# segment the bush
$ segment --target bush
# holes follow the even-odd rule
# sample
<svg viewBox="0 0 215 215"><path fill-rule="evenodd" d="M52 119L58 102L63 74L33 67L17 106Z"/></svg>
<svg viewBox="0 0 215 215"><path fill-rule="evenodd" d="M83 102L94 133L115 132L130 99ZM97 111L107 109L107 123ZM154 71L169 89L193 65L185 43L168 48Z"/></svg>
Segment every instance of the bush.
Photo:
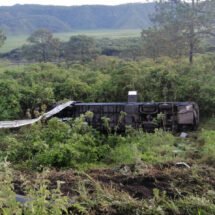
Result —
<svg viewBox="0 0 215 215"><path fill-rule="evenodd" d="M1 159L7 156L10 161L19 166L27 166L34 169L40 169L44 167L55 167L59 168L66 167L80 168L102 163L105 165L128 163L133 163L141 159L146 162L153 163L168 161L172 159L176 156L174 151L176 138L172 134L159 130L158 130L153 134L148 134L141 131L135 131L124 136L116 134L103 135L85 123L85 116L75 119L70 122L71 126L55 118L49 120L45 126L39 123L30 127L23 128L18 134L5 135L2 139L1 143L2 145Z"/></svg>
<svg viewBox="0 0 215 215"><path fill-rule="evenodd" d="M138 149L137 144L133 143L119 143L116 147L112 149L109 155L108 155L111 161L112 162L116 164L136 163L139 159L140 161L141 153Z"/></svg>

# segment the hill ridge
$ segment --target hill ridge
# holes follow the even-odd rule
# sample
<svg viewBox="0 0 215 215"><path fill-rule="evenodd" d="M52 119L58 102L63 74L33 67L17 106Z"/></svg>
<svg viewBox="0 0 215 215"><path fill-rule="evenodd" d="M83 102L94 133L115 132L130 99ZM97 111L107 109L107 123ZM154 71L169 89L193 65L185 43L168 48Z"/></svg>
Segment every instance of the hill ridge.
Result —
<svg viewBox="0 0 215 215"><path fill-rule="evenodd" d="M71 6L64 6L28 4L23 5L17 4L13 6L0 6L0 29L3 29L6 33L15 35L18 34L30 33L39 28L46 28L53 32L65 32L77 30L117 29L129 29L146 28L150 26L151 24L149 16L152 12L153 14L155 3L130 3L128 4L123 4L115 6L109 5L93 5Z"/></svg>

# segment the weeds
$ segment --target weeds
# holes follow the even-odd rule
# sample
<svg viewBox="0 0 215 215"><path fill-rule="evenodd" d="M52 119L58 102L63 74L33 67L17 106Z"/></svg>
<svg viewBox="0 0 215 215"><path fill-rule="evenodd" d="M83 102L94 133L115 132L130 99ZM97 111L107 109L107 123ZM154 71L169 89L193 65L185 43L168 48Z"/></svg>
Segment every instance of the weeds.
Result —
<svg viewBox="0 0 215 215"><path fill-rule="evenodd" d="M0 175L0 214L7 215L48 215L52 214L55 215L61 215L64 211L64 214L68 214L68 210L69 202L67 197L62 195L60 188L60 181L56 189L48 189L49 181L43 178L43 175L37 178L34 185L29 185L27 191L26 198L26 202L22 204L16 201L16 194L14 191L13 182L12 184L13 178L13 174L8 162L6 160L4 163L0 163L1 170Z"/></svg>
<svg viewBox="0 0 215 215"><path fill-rule="evenodd" d="M178 215L185 214L189 215L200 214L209 215L214 214L215 208L213 200L205 196L199 197L192 195L190 195L176 199L172 199L167 196L165 192L162 192L155 188L153 191L154 197L148 200L138 200L133 198L126 193L120 192L112 187L108 187L102 186L97 182L92 179L93 178L88 177L88 179L83 182L80 182L78 188L79 197L76 204L72 206L72 210L78 212L78 214L98 214L125 215L123 214L132 215L173 215Z"/></svg>

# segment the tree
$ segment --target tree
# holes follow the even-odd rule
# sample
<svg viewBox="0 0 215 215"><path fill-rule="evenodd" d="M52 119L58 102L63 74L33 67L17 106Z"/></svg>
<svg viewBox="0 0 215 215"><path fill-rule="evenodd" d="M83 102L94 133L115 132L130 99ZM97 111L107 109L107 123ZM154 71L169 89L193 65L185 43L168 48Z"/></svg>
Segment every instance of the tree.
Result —
<svg viewBox="0 0 215 215"><path fill-rule="evenodd" d="M59 39L53 37L52 33L45 29L40 29L30 34L32 35L28 38L28 42L30 42L30 45L28 45L23 48L24 50L24 55L28 58L26 59L33 60L43 62L52 61L58 58L60 54L60 43Z"/></svg>
<svg viewBox="0 0 215 215"><path fill-rule="evenodd" d="M141 34L142 41L143 45L143 52L144 56L155 59L159 57L166 56L172 57L175 58L180 57L186 54L186 49L187 51L186 45L184 44L180 34L176 29L172 28L169 27L164 29L160 29L156 27L152 27L150 28L142 31Z"/></svg>
<svg viewBox="0 0 215 215"><path fill-rule="evenodd" d="M2 80L0 83L0 120L6 120L13 119L17 119L21 111L20 105L19 103L20 99L20 95L18 89L17 91L18 86L17 82L12 80Z"/></svg>
<svg viewBox="0 0 215 215"><path fill-rule="evenodd" d="M78 35L80 36L72 36L69 41L69 42L65 44L65 58L70 61L76 61L85 62L95 58L97 55L97 51L94 39L90 37L82 35Z"/></svg>
<svg viewBox="0 0 215 215"><path fill-rule="evenodd" d="M162 54L172 57L179 56L186 54L189 56L189 62L192 63L194 54L198 49L201 40L212 33L212 11L210 6L213 2L211 0L207 0L203 1L197 0L186 1L182 0L160 0L157 4L156 8L156 12L152 18L152 22L154 23L154 33L159 35L160 38L156 44L159 43L163 47ZM143 39L145 39L150 37L151 43L155 42L152 35L148 33L147 37ZM147 34L143 31L142 36Z"/></svg>
<svg viewBox="0 0 215 215"><path fill-rule="evenodd" d="M2 30L0 30L0 47L3 45L6 39L6 37Z"/></svg>

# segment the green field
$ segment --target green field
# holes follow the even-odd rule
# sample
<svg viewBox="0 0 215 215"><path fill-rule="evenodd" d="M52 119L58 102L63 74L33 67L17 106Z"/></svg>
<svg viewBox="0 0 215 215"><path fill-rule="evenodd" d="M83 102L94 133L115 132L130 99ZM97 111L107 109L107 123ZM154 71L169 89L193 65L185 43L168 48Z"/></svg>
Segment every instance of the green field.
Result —
<svg viewBox="0 0 215 215"><path fill-rule="evenodd" d="M103 30L87 30L68 32L63 33L59 33L53 34L61 40L64 41L68 41L71 36L78 35L82 34L83 35L91 36L97 38L102 38L107 37L112 39L123 38L132 37L136 37L140 36L141 29L135 29L109 30L105 29ZM0 53L4 53L10 51L23 45L27 43L26 40L27 39L29 35L21 35L17 36L7 36L7 39L4 45L1 47L0 52Z"/></svg>

